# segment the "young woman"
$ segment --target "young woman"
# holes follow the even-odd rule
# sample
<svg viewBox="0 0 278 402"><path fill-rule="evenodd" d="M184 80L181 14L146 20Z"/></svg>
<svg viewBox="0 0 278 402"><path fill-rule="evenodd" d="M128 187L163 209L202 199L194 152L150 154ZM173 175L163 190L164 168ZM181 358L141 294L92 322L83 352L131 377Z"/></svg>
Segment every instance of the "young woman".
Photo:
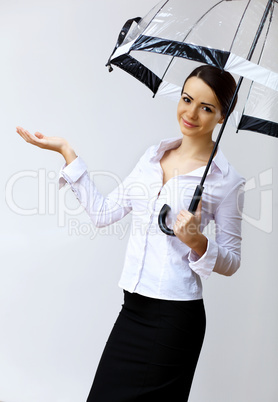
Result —
<svg viewBox="0 0 278 402"><path fill-rule="evenodd" d="M208 278L213 271L225 275L231 275L239 268L241 245L241 217L243 206L243 189L245 181L228 162L218 147L206 180L204 192L195 215L191 214L187 210L196 186L200 181L214 145L212 134L216 124L222 124L236 86L233 76L210 66L201 66L193 71L185 82L177 110L177 115L182 137L163 140L160 144L147 149L129 176L113 191L106 197L102 196L89 178L85 164L64 138L47 137L38 132L33 136L23 128L17 127L17 132L27 141L39 147L59 152L64 156L66 163L60 173L60 185L69 184L97 227L101 227L116 222L132 210L132 223L123 271L118 285L124 289L124 304L104 350L87 402L110 402L153 401L156 396L177 402L187 400L205 334L205 312L203 303L201 278ZM158 227L158 215L165 202L172 207L166 224L173 228L176 237L164 235ZM215 221L216 234L215 240L209 239L201 232L211 220Z"/></svg>

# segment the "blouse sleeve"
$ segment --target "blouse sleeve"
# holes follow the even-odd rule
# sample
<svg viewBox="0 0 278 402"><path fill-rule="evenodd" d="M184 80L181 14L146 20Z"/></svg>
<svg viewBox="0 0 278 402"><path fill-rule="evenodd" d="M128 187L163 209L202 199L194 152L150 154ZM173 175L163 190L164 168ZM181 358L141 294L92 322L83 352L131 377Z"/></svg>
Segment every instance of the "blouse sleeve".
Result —
<svg viewBox="0 0 278 402"><path fill-rule="evenodd" d="M130 196L130 189L140 171L139 161L127 178L123 181L111 192L105 197L99 192L96 186L89 176L86 165L79 155L75 160L68 165L64 165L60 171L59 184L59 190L67 183L71 186L71 188L79 202L85 209L95 226L100 228L111 224L121 219L132 210L132 206Z"/></svg>
<svg viewBox="0 0 278 402"><path fill-rule="evenodd" d="M212 271L213 271L226 276L232 276L239 268L241 259L241 240L242 242L241 232L242 214L244 203L244 192L245 180L242 180L241 182L234 186L222 201L215 211L215 223L216 233L215 240L208 239L208 245L205 254L200 258L197 253L192 250L189 255L189 265L196 273L205 278L209 277Z"/></svg>

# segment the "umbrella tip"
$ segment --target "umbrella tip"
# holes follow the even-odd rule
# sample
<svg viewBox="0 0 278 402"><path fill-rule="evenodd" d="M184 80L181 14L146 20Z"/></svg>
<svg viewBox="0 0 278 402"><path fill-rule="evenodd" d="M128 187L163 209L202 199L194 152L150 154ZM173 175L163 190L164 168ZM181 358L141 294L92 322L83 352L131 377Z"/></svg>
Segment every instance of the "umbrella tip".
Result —
<svg viewBox="0 0 278 402"><path fill-rule="evenodd" d="M113 69L110 63L108 63L104 66L108 67L108 70L110 73L114 70Z"/></svg>

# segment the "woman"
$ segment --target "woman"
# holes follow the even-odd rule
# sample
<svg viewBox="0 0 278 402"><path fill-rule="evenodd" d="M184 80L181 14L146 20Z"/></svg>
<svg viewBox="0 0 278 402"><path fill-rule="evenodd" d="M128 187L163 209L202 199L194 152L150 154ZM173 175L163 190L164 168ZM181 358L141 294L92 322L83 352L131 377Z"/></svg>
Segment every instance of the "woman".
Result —
<svg viewBox="0 0 278 402"><path fill-rule="evenodd" d="M158 145L150 147L141 158L129 176L113 191L106 197L102 197L89 177L85 165L65 139L45 136L36 132L35 137L19 126L16 131L27 141L39 147L56 151L64 156L66 164L61 170L60 185L69 184L97 227L105 226L119 220L132 210L132 226L123 270L119 284L124 290L124 304L104 350L87 402L153 401L155 396L175 401L187 401L205 333L205 312L203 303L201 278L208 278L213 271L225 275L231 275L239 268L241 244L241 215L243 207L243 189L245 181L228 162L218 147L206 180L205 190L195 215L187 211L195 188L202 176L214 145L212 134L216 125L222 123L226 114L236 86L233 76L210 66L201 66L193 71L185 82L177 110L177 118L183 138L172 138L164 140ZM164 235L158 227L158 214L165 202L171 206L171 212L167 218L168 227L172 225L176 237ZM208 239L202 232L211 219L215 221L216 240Z"/></svg>

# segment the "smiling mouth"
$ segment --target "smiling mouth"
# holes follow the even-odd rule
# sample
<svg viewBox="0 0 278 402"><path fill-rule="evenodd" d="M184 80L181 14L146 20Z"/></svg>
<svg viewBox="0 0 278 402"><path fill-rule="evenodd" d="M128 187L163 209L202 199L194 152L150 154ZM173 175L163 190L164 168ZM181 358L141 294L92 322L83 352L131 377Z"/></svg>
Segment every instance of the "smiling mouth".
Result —
<svg viewBox="0 0 278 402"><path fill-rule="evenodd" d="M182 118L183 123L186 127L193 128L198 127L198 126L191 123L190 123L184 119Z"/></svg>

